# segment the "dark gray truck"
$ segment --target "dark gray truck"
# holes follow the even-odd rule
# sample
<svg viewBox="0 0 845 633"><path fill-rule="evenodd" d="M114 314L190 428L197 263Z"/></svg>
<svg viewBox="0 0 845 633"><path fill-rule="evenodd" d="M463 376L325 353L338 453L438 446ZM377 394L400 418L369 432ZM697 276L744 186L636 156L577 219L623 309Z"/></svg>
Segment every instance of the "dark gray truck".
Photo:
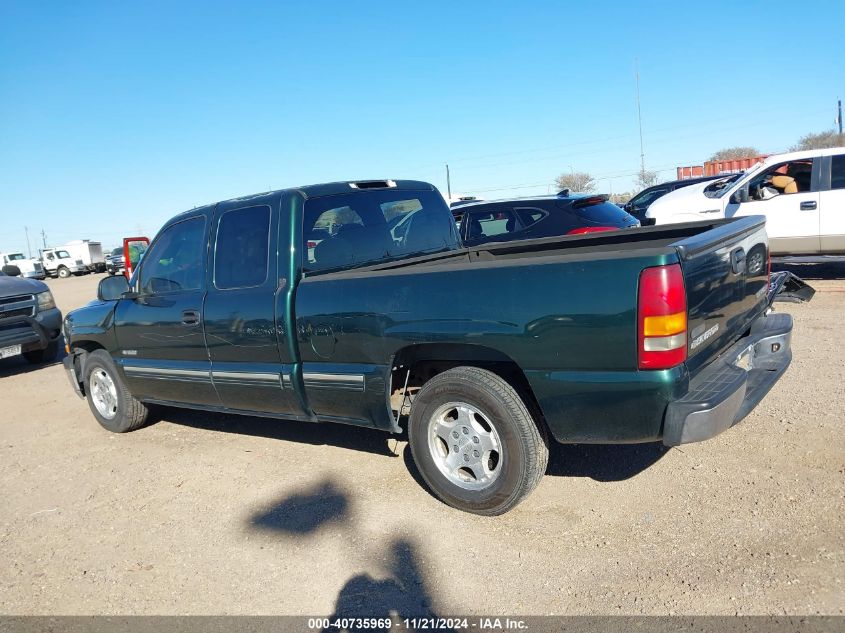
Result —
<svg viewBox="0 0 845 633"><path fill-rule="evenodd" d="M69 314L64 325L71 352L64 362L74 389L87 398L94 417L108 430L125 433L145 423L149 404L266 416L270 425L292 420L360 425L397 433L406 428L413 457L429 487L445 502L472 513L499 514L513 507L533 489L545 471L549 442L590 443L662 442L671 446L710 438L738 422L761 400L790 364L791 316L771 313L765 219L753 217L462 247L450 211L434 186L418 181L368 181L323 184L255 195L195 209L174 217L158 233L129 283L121 276L103 279L96 302Z"/></svg>
<svg viewBox="0 0 845 633"><path fill-rule="evenodd" d="M62 316L47 285L39 280L19 278L19 271L12 265L3 268L13 275L0 272L0 359L22 354L27 361L33 363L45 362L55 358L58 350L58 341L61 334Z"/></svg>

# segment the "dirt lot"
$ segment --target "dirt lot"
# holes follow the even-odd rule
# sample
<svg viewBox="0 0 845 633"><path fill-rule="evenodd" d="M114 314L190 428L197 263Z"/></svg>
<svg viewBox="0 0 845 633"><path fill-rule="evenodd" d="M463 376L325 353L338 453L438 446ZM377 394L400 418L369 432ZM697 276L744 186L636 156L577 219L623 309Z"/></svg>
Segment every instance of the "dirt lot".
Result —
<svg viewBox="0 0 845 633"><path fill-rule="evenodd" d="M100 429L85 403L74 395L59 363L33 369L17 358L0 361L0 483L0 612L8 614L184 614L221 613L381 615L390 609L401 614L754 614L842 614L845 607L845 463L842 329L845 283L825 273L812 304L778 306L795 316L793 367L745 422L711 441L668 451L653 445L626 447L555 447L549 473L531 497L510 514L492 519L463 514L441 504L420 485L405 443L371 430L166 410L158 423L122 437ZM99 276L49 281L64 313L93 298Z"/></svg>

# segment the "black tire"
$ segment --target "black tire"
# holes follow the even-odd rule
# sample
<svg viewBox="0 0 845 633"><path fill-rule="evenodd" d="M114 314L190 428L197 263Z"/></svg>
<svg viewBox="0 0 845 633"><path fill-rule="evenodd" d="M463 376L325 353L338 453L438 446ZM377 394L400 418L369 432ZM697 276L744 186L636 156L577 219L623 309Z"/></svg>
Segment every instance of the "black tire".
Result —
<svg viewBox="0 0 845 633"><path fill-rule="evenodd" d="M83 374L86 397L90 409L100 425L111 432L124 433L138 429L146 423L149 413L147 407L137 399L133 397L123 382L110 356L103 350L96 350L86 356ZM92 383L92 375L103 376L99 372L104 372L113 383L116 400L116 408L113 417L108 417L100 412L95 404Z"/></svg>
<svg viewBox="0 0 845 633"><path fill-rule="evenodd" d="M435 495L449 505L467 512L489 516L503 514L514 507L533 491L544 474L548 461L548 447L545 431L534 419L516 390L502 378L492 372L475 367L458 367L439 374L424 384L414 400L408 427L409 443L414 460L423 478ZM470 491L457 484L442 472L435 459L430 437L436 419L453 403L462 403L483 413L498 436L501 452L496 459L495 468L502 468L496 477L488 486ZM460 450L469 450L473 447L467 442Z"/></svg>
<svg viewBox="0 0 845 633"><path fill-rule="evenodd" d="M67 278L71 276L71 273L69 269L63 266L58 268L57 273L58 277L63 279Z"/></svg>
<svg viewBox="0 0 845 633"><path fill-rule="evenodd" d="M53 341L44 349L28 351L23 353L24 358L31 364L38 364L52 361L56 358L58 350L58 341Z"/></svg>

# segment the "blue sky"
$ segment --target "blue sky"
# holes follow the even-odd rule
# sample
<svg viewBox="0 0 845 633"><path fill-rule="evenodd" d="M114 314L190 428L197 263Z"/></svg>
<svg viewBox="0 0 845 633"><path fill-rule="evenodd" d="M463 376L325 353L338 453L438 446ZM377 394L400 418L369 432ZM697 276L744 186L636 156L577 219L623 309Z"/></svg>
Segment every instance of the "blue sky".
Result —
<svg viewBox="0 0 845 633"><path fill-rule="evenodd" d="M43 227L50 245L81 238L99 239L106 247L139 230L151 236L169 217L192 206L264 190L324 181L390 177L426 179L446 191L444 162L451 165L453 191L490 198L545 193L555 176L571 169L593 172L603 192L630 190L640 161L633 68L639 59L646 167L670 180L677 165L700 163L723 146L752 145L767 153L785 150L804 134L832 128L837 98L845 98L845 63L841 35L842 7L837 2L653 3L607 2L227 2L37 2L4 0L0 12L0 250L25 250L24 225L29 226L32 244Z"/></svg>

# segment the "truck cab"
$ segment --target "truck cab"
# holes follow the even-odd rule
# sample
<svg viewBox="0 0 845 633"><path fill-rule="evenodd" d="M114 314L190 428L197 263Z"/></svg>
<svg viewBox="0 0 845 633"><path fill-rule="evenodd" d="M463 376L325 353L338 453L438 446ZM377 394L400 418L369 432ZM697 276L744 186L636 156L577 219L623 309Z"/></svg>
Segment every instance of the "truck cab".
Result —
<svg viewBox="0 0 845 633"><path fill-rule="evenodd" d="M647 210L646 217L658 224L668 224L716 218L730 218L748 216L765 216L772 255L828 255L845 253L845 215L841 212L845 204L845 147L770 155L732 183L728 178L686 187L668 194L655 201Z"/></svg>
<svg viewBox="0 0 845 633"><path fill-rule="evenodd" d="M73 275L79 275L87 272L87 268L82 260L73 258L67 250L62 248L50 248L41 251L41 261L46 274L52 277L67 278Z"/></svg>
<svg viewBox="0 0 845 633"><path fill-rule="evenodd" d="M46 276L42 264L36 259L24 257L24 254L19 252L15 253L0 253L0 265L5 266L11 265L17 267L20 271L21 277L26 278L43 280Z"/></svg>

